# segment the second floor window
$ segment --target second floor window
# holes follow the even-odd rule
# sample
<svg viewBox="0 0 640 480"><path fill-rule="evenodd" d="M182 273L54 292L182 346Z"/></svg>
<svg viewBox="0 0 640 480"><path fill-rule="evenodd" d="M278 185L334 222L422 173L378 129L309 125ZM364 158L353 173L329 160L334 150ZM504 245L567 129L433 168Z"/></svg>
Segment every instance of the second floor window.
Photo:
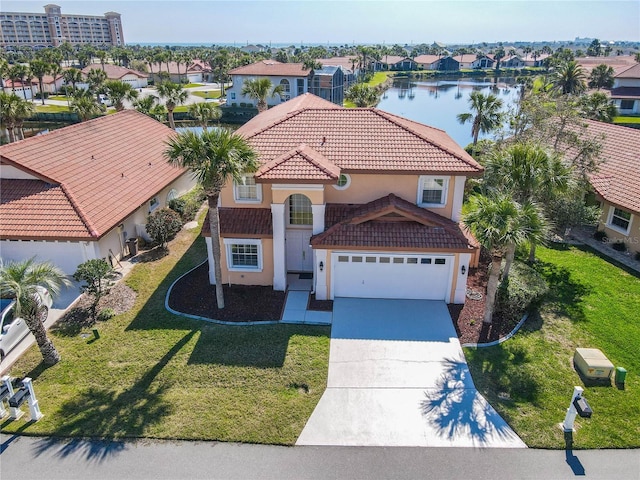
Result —
<svg viewBox="0 0 640 480"><path fill-rule="evenodd" d="M243 176L240 182L234 182L234 197L236 201L243 202L261 202L261 186L256 184L254 176Z"/></svg>
<svg viewBox="0 0 640 480"><path fill-rule="evenodd" d="M289 199L289 224L292 225L305 226L313 224L313 219L311 202L305 195L299 194L293 194Z"/></svg>
<svg viewBox="0 0 640 480"><path fill-rule="evenodd" d="M424 176L420 178L418 197L418 204L425 206L442 206L446 204L448 184L448 178L441 177Z"/></svg>

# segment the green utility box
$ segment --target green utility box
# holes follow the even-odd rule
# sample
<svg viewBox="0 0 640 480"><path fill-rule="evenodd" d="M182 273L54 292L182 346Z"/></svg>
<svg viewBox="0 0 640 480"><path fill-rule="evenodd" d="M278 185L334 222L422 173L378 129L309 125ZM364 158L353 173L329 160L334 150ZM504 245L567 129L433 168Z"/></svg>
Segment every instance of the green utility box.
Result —
<svg viewBox="0 0 640 480"><path fill-rule="evenodd" d="M626 379L626 376L627 372L625 368L621 367L616 367L615 378L615 383L618 384L624 384Z"/></svg>

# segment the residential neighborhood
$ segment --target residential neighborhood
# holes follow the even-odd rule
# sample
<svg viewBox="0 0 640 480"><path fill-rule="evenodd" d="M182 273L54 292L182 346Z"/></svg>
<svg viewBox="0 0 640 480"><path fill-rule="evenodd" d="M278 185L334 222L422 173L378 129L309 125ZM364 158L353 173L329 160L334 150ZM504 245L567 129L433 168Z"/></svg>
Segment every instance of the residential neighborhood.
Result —
<svg viewBox="0 0 640 480"><path fill-rule="evenodd" d="M608 40L599 24L599 38L577 31L572 40L517 40L452 42L441 31L409 42L265 42L250 36L242 43L169 41L133 43L141 29L130 5L101 15L81 2L75 14L55 4L27 13L10 4L0 12L0 426L4 472L16 473L24 462L28 478L47 478L65 478L63 459L78 465L69 478L161 478L177 475L165 464L177 451L199 466L176 476L202 478L232 445L253 459L212 473L212 478L363 478L420 478L418 450L431 459L434 478L475 478L473 464L519 464L513 470L484 466L495 478L609 478L634 478L640 434L640 362L635 350L640 332L640 39ZM187 5L175 18L190 14L196 23L212 6L202 1L200 14ZM334 473L317 468L318 454L337 461ZM386 465L360 464L362 454L377 458L388 454ZM131 473L132 449L147 460ZM254 456L265 460L264 475L257 473ZM297 461L308 473L279 465ZM196 458L201 445L219 449ZM362 7L363 18L380 12ZM246 10L248 22L260 8Z"/></svg>

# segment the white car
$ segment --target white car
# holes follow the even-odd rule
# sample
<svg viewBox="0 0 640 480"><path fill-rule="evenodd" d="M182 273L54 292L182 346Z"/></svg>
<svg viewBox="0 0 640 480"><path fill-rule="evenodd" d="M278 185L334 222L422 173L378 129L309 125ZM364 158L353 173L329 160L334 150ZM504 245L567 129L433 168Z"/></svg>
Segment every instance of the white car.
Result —
<svg viewBox="0 0 640 480"><path fill-rule="evenodd" d="M21 318L14 315L15 300L10 298L0 298L1 319L0 320L0 360L16 346L30 331L25 321ZM52 298L48 290L43 287L37 286L37 292L41 302L46 308L44 319L47 318L49 308L52 306Z"/></svg>

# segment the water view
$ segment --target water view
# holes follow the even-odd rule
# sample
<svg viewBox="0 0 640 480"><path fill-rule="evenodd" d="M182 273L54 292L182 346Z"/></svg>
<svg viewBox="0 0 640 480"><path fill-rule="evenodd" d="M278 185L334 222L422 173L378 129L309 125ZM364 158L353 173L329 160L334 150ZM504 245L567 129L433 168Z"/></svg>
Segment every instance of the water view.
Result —
<svg viewBox="0 0 640 480"><path fill-rule="evenodd" d="M462 125L458 122L456 116L461 113L470 112L468 101L471 91L480 91L485 94L493 93L503 100L505 110L517 100L519 93L519 88L515 86L513 78L451 79L440 78L436 80L420 81L411 81L407 79L395 79L393 86L384 93L377 107L387 112L444 130L460 145L464 147L472 142L471 127L470 123ZM480 138L488 138L490 135L480 134Z"/></svg>

